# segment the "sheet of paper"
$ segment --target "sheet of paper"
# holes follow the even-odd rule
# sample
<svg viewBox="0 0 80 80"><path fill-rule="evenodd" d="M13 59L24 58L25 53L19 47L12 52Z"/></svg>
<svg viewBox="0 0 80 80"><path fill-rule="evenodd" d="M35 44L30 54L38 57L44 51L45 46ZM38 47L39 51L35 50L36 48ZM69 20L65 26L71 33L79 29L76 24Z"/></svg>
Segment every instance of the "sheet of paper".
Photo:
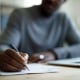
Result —
<svg viewBox="0 0 80 80"><path fill-rule="evenodd" d="M30 71L29 71L26 69L19 72L4 72L0 71L0 75L7 75L5 76L10 75L15 75L28 74L34 74L41 73L39 74L44 73L51 73L58 72L60 70L58 68L51 66L40 64L32 63L34 64L28 64L27 66L29 67Z"/></svg>

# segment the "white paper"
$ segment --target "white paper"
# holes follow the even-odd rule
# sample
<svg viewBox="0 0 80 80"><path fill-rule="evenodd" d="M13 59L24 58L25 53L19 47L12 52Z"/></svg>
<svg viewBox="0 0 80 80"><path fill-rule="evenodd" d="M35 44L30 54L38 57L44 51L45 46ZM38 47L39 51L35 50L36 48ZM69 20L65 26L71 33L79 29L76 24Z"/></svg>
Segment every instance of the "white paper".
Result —
<svg viewBox="0 0 80 80"><path fill-rule="evenodd" d="M15 75L28 74L34 74L41 73L39 74L44 73L51 73L58 72L60 70L58 68L51 66L40 64L32 63L34 64L27 64L27 65L29 69L29 70L26 69L19 72L4 72L0 71L0 75L7 75L5 76L10 75Z"/></svg>

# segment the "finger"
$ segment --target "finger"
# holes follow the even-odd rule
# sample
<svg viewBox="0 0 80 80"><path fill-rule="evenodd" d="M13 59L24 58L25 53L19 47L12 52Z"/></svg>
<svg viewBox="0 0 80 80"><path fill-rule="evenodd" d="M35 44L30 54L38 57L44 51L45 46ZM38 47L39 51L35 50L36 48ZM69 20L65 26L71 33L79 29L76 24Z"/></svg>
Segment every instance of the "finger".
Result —
<svg viewBox="0 0 80 80"><path fill-rule="evenodd" d="M24 53L20 52L20 55L24 58L25 64L27 64L29 56L27 53Z"/></svg>
<svg viewBox="0 0 80 80"><path fill-rule="evenodd" d="M17 68L6 63L2 63L0 66L0 70L2 71L9 72L14 72L21 71L21 70ZM5 65L6 65L6 66L5 67Z"/></svg>
<svg viewBox="0 0 80 80"><path fill-rule="evenodd" d="M5 53L3 60L3 62L8 63L10 65L15 67L19 69L23 69L24 67L25 66L21 64L7 55Z"/></svg>
<svg viewBox="0 0 80 80"><path fill-rule="evenodd" d="M15 60L21 64L24 64L24 59L21 55L16 53L14 50L10 49L9 48L6 52L5 50L5 54L6 54L11 57L11 58Z"/></svg>
<svg viewBox="0 0 80 80"><path fill-rule="evenodd" d="M30 55L29 62L38 62L40 60L38 56L34 55L32 55L31 57Z"/></svg>
<svg viewBox="0 0 80 80"><path fill-rule="evenodd" d="M26 56L26 53L20 52L20 55L24 57Z"/></svg>

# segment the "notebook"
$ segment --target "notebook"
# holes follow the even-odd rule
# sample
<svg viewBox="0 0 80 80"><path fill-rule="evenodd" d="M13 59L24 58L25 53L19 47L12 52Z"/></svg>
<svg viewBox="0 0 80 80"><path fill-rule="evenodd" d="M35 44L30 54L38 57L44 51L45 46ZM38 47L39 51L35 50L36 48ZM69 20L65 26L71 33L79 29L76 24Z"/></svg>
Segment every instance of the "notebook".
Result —
<svg viewBox="0 0 80 80"><path fill-rule="evenodd" d="M80 57L76 58L74 58L61 60L53 61L49 61L48 64L55 65L65 66L74 67L80 68Z"/></svg>
<svg viewBox="0 0 80 80"><path fill-rule="evenodd" d="M37 74L46 73L50 73L59 72L59 68L47 65L40 64L34 63L32 64L27 64L27 65L29 69L29 70L26 69L19 72L4 72L0 71L0 75L6 75L4 76L12 75L16 75L29 74Z"/></svg>

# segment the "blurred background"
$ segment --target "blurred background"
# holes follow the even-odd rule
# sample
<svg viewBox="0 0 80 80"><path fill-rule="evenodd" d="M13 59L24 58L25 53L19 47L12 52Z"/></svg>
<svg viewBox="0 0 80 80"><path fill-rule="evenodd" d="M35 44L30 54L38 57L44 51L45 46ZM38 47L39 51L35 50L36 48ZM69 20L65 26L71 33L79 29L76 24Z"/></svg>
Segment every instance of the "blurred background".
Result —
<svg viewBox="0 0 80 80"><path fill-rule="evenodd" d="M5 30L7 21L8 21L8 18L13 10L16 8L24 8L31 7L32 6L41 4L41 1L43 0L0 0L0 34ZM76 24L78 29L80 29L80 8L79 10L80 6L80 0L67 0L67 2L62 6L60 10L66 13L71 16L71 17Z"/></svg>

